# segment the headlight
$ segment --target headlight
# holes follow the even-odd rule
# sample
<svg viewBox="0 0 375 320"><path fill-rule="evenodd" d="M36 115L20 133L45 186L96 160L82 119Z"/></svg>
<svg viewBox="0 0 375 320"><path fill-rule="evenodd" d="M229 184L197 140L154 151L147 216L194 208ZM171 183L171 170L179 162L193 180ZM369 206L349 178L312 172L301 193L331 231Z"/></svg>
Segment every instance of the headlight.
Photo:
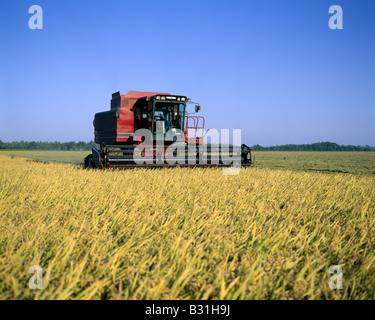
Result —
<svg viewBox="0 0 375 320"><path fill-rule="evenodd" d="M156 96L155 99L158 100L160 99L160 96Z"/></svg>
<svg viewBox="0 0 375 320"><path fill-rule="evenodd" d="M185 101L187 100L183 97L182 96L181 101Z"/></svg>
<svg viewBox="0 0 375 320"><path fill-rule="evenodd" d="M165 100L165 96L163 96L162 95L161 100Z"/></svg>

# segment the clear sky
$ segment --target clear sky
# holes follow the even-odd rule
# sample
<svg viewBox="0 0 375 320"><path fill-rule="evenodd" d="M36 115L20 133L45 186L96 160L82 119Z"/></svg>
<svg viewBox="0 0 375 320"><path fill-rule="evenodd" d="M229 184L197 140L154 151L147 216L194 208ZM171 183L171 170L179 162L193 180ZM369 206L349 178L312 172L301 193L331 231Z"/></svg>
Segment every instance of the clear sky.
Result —
<svg viewBox="0 0 375 320"><path fill-rule="evenodd" d="M243 143L266 145L330 141L342 144L375 145L375 1L348 0L208 0L174 1L160 0L147 1L103 0L10 0L1 2L0 55L0 141L26 140L57 141L91 141L94 137L92 122L96 112L109 110L111 94L119 90L124 94L130 90L169 92L188 96L202 105L201 115L206 116L206 128L241 128ZM328 25L330 5L343 6L343 30L331 30ZM30 5L40 5L43 10L43 30L31 30L27 23L31 16L28 12Z"/></svg>

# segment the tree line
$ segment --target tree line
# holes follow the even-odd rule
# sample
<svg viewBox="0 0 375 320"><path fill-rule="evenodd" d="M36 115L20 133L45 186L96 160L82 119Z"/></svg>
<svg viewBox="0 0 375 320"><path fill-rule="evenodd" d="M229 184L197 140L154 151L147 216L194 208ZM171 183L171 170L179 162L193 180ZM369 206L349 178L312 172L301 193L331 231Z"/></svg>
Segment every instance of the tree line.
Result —
<svg viewBox="0 0 375 320"><path fill-rule="evenodd" d="M53 150L76 151L82 150L86 151L98 146L94 141L86 142L81 141L77 142L72 141L70 142L40 142L33 141L29 142L25 141L15 142L2 142L0 139L0 149L6 150ZM251 147L252 151L375 151L375 147L369 146L368 145L364 146L340 145L330 142L318 142L320 143L304 144L290 144L265 147L261 146L258 144Z"/></svg>
<svg viewBox="0 0 375 320"><path fill-rule="evenodd" d="M77 151L81 150L85 151L90 150L94 147L97 146L94 141L86 142L81 141L77 142L72 141L70 142L46 142L38 141L40 142L33 141L29 142L25 141L15 142L2 142L0 139L0 149L16 150L50 150L73 151Z"/></svg>
<svg viewBox="0 0 375 320"><path fill-rule="evenodd" d="M253 151L375 151L375 147L369 146L368 145L364 146L343 145L339 145L335 143L329 142L318 142L320 143L304 144L292 144L280 145L265 147L259 145L255 145L251 147Z"/></svg>

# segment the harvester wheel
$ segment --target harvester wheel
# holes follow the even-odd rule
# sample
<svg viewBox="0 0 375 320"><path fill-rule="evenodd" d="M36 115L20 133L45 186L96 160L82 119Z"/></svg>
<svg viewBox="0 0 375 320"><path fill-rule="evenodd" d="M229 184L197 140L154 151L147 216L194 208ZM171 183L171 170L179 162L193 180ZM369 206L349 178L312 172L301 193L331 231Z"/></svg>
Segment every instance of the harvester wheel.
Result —
<svg viewBox="0 0 375 320"><path fill-rule="evenodd" d="M86 157L85 156L84 162L85 168L92 169L96 168L95 167L94 161L93 159L93 155L91 154Z"/></svg>

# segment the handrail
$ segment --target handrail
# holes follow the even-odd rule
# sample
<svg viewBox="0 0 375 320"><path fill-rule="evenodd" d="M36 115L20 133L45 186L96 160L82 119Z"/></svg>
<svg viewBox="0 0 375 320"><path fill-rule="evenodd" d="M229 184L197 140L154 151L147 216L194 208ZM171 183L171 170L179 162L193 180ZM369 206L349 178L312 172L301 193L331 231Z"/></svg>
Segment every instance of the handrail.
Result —
<svg viewBox="0 0 375 320"><path fill-rule="evenodd" d="M198 130L202 130L202 134L201 138L203 138L205 134L204 135L205 119L203 116L190 115L190 117L187 111L186 113L186 120L185 135L189 134L188 133L188 129L194 129L194 139L198 138L197 137L197 132ZM192 120L194 124L193 125L189 125L189 119L191 119Z"/></svg>

